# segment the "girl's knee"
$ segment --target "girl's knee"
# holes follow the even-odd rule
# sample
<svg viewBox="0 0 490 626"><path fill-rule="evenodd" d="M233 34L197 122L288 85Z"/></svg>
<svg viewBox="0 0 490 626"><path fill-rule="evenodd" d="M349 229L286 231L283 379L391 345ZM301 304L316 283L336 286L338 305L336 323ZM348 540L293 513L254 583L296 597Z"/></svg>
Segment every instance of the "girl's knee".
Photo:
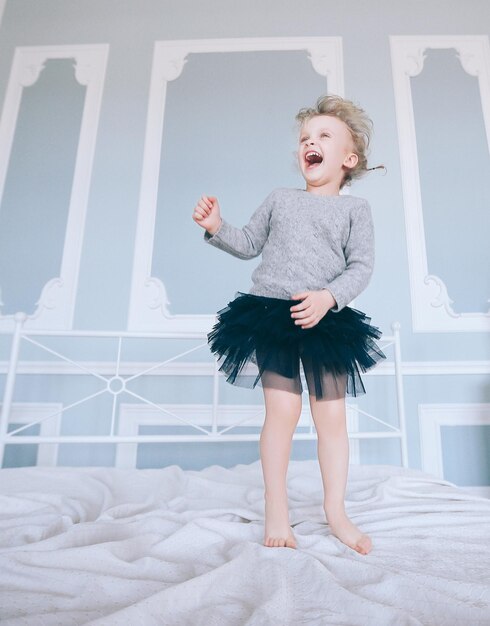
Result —
<svg viewBox="0 0 490 626"><path fill-rule="evenodd" d="M266 414L266 418L269 422L274 421L279 423L279 425L295 425L298 421L301 414L302 404L301 395L293 392L275 388L266 388L264 390Z"/></svg>
<svg viewBox="0 0 490 626"><path fill-rule="evenodd" d="M346 427L346 416L345 397L341 397L333 400L317 400L315 396L310 396L310 408L317 432L327 433L331 436L345 431Z"/></svg>

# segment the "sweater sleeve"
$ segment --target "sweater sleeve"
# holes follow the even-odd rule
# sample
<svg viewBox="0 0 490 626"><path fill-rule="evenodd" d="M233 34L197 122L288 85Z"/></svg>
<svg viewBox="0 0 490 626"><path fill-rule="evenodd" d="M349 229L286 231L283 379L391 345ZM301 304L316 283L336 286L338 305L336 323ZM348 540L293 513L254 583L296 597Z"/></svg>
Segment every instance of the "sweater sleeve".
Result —
<svg viewBox="0 0 490 626"><path fill-rule="evenodd" d="M255 211L251 217L248 224L242 228L237 228L222 218L221 224L218 230L212 235L206 231L204 233L204 241L228 253L241 259L250 259L258 256L261 252L268 238L270 226L270 218L273 206L273 190Z"/></svg>
<svg viewBox="0 0 490 626"><path fill-rule="evenodd" d="M354 211L351 217L350 232L344 251L346 262L346 267L344 271L330 282L326 287L333 295L337 304L329 310L338 312L347 305L366 288L370 280L374 266L375 250L374 227L369 203L364 200Z"/></svg>

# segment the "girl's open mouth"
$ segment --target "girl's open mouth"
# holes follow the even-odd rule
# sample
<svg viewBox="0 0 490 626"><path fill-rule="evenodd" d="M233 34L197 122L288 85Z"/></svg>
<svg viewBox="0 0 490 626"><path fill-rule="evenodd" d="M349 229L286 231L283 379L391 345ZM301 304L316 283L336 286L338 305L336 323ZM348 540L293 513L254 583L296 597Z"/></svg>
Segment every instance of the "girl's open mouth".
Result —
<svg viewBox="0 0 490 626"><path fill-rule="evenodd" d="M311 168L316 166L322 163L323 161L323 157L317 151L311 150L312 151L308 151L305 155L305 160L307 164L307 168Z"/></svg>

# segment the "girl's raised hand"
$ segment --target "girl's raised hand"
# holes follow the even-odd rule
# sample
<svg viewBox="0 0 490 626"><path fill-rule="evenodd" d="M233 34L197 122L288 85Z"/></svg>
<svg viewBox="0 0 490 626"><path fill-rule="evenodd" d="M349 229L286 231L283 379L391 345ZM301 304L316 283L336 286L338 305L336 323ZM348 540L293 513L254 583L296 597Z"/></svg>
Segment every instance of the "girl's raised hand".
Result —
<svg viewBox="0 0 490 626"><path fill-rule="evenodd" d="M194 221L204 228L212 235L218 230L221 223L220 209L218 201L216 197L203 195L194 208L192 217Z"/></svg>
<svg viewBox="0 0 490 626"><path fill-rule="evenodd" d="M291 307L290 306L291 316L295 321L295 325L301 325L302 329L307 329L316 325L336 303L335 299L331 293L326 289L315 291L307 291L293 295L291 299L303 301Z"/></svg>

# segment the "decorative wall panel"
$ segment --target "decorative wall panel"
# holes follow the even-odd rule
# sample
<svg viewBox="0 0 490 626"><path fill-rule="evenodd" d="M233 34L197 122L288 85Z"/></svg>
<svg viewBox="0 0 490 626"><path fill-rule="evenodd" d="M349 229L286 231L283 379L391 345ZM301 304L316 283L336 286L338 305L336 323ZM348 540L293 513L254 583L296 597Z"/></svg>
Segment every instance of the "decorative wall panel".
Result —
<svg viewBox="0 0 490 626"><path fill-rule="evenodd" d="M484 257L488 258L488 219L490 126L490 50L487 36L390 36L402 179L410 281L413 327L414 332L480 332L490 330L490 317L488 283L488 262L481 262ZM453 83L447 86L448 75L441 76L441 84L432 86L433 106L416 107L414 81L424 72L424 61L433 62L433 50L455 54L462 70L477 81L477 90L466 89L462 99L465 109L453 110L461 96L457 91L460 80L457 67L452 66ZM476 128L475 137L483 140L479 165L482 176L471 177L473 155L467 153L466 147L476 143L458 128ZM481 310L464 311L465 294L476 289L476 283L487 293L479 295ZM442 179L440 168L444 158L447 162L444 173L446 177L448 167L454 167L451 189L437 189L437 181ZM437 214L440 220L438 231L429 239L424 220L430 219L432 225ZM446 219L457 194L464 199L452 211L459 221ZM425 120L421 120L421 128L426 130L417 134L416 108L425 111ZM444 126L453 139L446 147L441 146L441 130ZM457 306L447 287L450 281L460 300ZM478 93L478 101L467 104L471 93ZM470 231L465 239L461 233L461 223ZM440 274L431 271L429 265L437 267ZM463 165L469 165L466 179ZM444 97L444 93L452 94L453 98ZM454 150L453 156L447 154L448 150ZM433 194L428 192L434 184ZM426 117L432 114L432 121Z"/></svg>
<svg viewBox="0 0 490 626"><path fill-rule="evenodd" d="M0 218L2 222L2 253L0 286L3 290L3 313L0 317L0 328L9 328L19 305L28 316L24 327L44 329L67 329L72 327L90 181L108 49L107 45L18 47L15 52L0 125ZM17 219L9 221L9 217L14 210ZM26 213L23 220L18 219L19 211ZM41 240L43 232L49 239L48 243ZM57 123L65 125L57 129Z"/></svg>

